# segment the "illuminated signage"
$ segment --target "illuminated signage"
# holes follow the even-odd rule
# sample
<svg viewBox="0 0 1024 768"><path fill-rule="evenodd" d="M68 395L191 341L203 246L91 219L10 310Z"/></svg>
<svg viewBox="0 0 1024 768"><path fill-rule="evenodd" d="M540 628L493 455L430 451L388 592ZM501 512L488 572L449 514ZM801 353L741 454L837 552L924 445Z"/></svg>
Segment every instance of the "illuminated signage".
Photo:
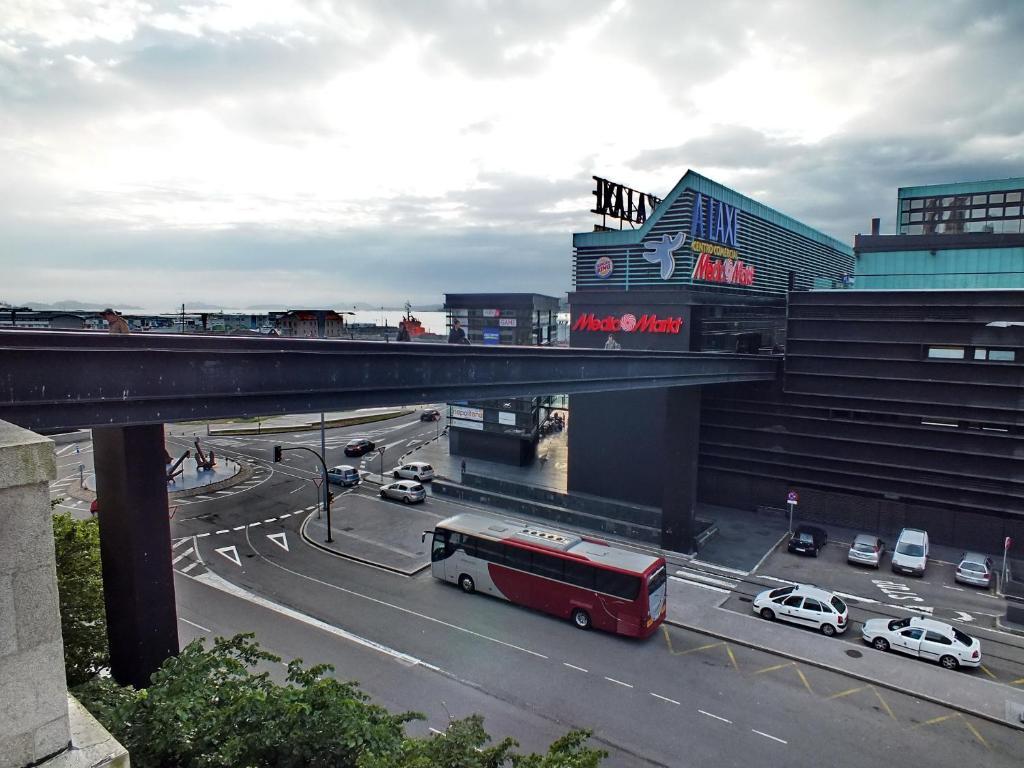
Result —
<svg viewBox="0 0 1024 768"><path fill-rule="evenodd" d="M736 248L739 226L739 220L738 211L735 206L728 205L714 198L697 193L692 207L690 236L696 239L707 239Z"/></svg>
<svg viewBox="0 0 1024 768"><path fill-rule="evenodd" d="M650 194L641 193L617 183L594 176L595 188L592 193L596 198L595 208L590 211L605 217L610 217L637 224L643 224L647 219L649 215L662 201Z"/></svg>
<svg viewBox="0 0 1024 768"><path fill-rule="evenodd" d="M510 318L499 318L499 326L504 327L516 327L517 323L517 319L514 317Z"/></svg>
<svg viewBox="0 0 1024 768"><path fill-rule="evenodd" d="M452 407L450 413L451 418L481 421L483 420L483 410L479 408L469 407Z"/></svg>
<svg viewBox="0 0 1024 768"><path fill-rule="evenodd" d="M693 279L744 286L750 286L754 284L755 268L751 265L747 265L735 256L718 259L714 259L711 254L702 251L697 253L694 264L692 275ZM694 243L695 253L699 243Z"/></svg>
<svg viewBox="0 0 1024 768"><path fill-rule="evenodd" d="M670 280L675 268L675 251L685 242L686 236L684 232L679 232L673 238L663 234L659 240L645 241L644 246L645 250L643 255L646 260L660 265L660 273L663 280Z"/></svg>
<svg viewBox="0 0 1024 768"><path fill-rule="evenodd" d="M619 316L610 315L599 317L592 313L583 313L577 319L572 328L573 331L601 332L606 333L624 332L629 333L647 333L680 334L684 321L682 317L670 317L660 318L655 314L642 314L639 318L631 313L626 313Z"/></svg>
<svg viewBox="0 0 1024 768"><path fill-rule="evenodd" d="M595 275L599 278L606 279L612 275L614 270L614 262L610 257L602 256L595 261Z"/></svg>

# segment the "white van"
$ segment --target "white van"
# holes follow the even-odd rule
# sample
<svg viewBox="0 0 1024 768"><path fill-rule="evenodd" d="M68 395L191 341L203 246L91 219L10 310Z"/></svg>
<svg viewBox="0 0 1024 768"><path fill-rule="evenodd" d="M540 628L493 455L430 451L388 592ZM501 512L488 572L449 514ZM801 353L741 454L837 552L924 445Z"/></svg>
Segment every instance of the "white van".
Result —
<svg viewBox="0 0 1024 768"><path fill-rule="evenodd" d="M929 550L929 540L927 532L918 529L904 528L900 534L892 554L891 568L893 572L923 575L926 569Z"/></svg>

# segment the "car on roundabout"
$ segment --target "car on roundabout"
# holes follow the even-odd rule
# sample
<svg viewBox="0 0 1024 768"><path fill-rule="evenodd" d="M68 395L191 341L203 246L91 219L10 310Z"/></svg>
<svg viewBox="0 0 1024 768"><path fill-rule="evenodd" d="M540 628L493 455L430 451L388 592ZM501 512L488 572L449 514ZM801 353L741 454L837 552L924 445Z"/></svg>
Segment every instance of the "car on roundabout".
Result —
<svg viewBox="0 0 1024 768"><path fill-rule="evenodd" d="M765 590L754 598L752 606L753 612L770 621L779 620L815 629L830 637L845 632L849 624L848 608L845 602L835 594L810 585L792 585Z"/></svg>
<svg viewBox="0 0 1024 768"><path fill-rule="evenodd" d="M338 465L327 470L328 481L333 484L349 487L357 485L361 482L361 477L357 469L349 465Z"/></svg>
<svg viewBox="0 0 1024 768"><path fill-rule="evenodd" d="M375 450L375 443L369 439L363 438L359 438L351 440L347 443L344 449L344 455L351 457L358 457Z"/></svg>
<svg viewBox="0 0 1024 768"><path fill-rule="evenodd" d="M862 628L862 640L881 652L890 650L937 662L945 668L954 670L960 667L978 667L982 664L981 645L979 640L946 623L927 618L915 616L901 619L871 619L865 622Z"/></svg>
<svg viewBox="0 0 1024 768"><path fill-rule="evenodd" d="M409 462L393 469L392 474L395 479L410 479L420 482L433 479L435 476L435 472L432 466L428 463L420 461Z"/></svg>
<svg viewBox="0 0 1024 768"><path fill-rule="evenodd" d="M380 488L380 494L381 498L389 498L399 500L406 504L421 503L425 501L426 493L424 486L418 482L410 480L402 480L385 485Z"/></svg>
<svg viewBox="0 0 1024 768"><path fill-rule="evenodd" d="M441 419L441 412L436 409L425 409L421 411L419 419L422 421L437 421Z"/></svg>

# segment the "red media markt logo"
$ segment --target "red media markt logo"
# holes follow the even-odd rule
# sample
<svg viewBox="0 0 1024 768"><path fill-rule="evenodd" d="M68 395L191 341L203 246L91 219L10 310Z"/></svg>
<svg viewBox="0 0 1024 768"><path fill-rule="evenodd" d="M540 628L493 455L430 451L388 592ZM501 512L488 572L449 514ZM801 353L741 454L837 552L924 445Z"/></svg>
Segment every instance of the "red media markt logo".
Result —
<svg viewBox="0 0 1024 768"><path fill-rule="evenodd" d="M639 318L631 313L626 313L620 316L608 315L601 317L591 313L581 313L572 326L572 331L582 331L612 333L621 332L634 333L649 333L680 334L684 321L684 317L659 317L655 314L642 314Z"/></svg>
<svg viewBox="0 0 1024 768"><path fill-rule="evenodd" d="M620 326L622 331L629 332L633 331L635 329L637 322L635 315L628 313L625 314L620 317Z"/></svg>

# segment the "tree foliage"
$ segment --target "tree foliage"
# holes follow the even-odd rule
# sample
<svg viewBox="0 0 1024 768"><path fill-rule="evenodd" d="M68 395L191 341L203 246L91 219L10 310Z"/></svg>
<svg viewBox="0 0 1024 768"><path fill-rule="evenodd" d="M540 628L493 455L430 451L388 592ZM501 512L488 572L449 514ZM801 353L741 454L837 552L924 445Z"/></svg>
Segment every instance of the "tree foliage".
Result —
<svg viewBox="0 0 1024 768"><path fill-rule="evenodd" d="M209 650L197 639L176 657L167 660L154 676L151 687L139 691L120 687L108 679L96 678L74 692L82 702L128 749L136 768L258 768L348 768L595 768L606 753L586 747L587 732L573 732L556 742L544 756L515 754L515 742L507 739L491 747L480 716L453 722L445 735L414 739L405 733L406 724L422 716L411 712L393 714L371 702L355 683L338 681L328 675L333 669L326 665L304 667L298 659L288 664L285 684L274 683L266 669L273 668L280 659L260 649L250 635L239 635L229 639L217 638Z"/></svg>
<svg viewBox="0 0 1024 768"><path fill-rule="evenodd" d="M53 526L57 575L67 683L69 687L83 683L109 665L109 655L100 556L98 520L77 520L67 513L53 515Z"/></svg>

